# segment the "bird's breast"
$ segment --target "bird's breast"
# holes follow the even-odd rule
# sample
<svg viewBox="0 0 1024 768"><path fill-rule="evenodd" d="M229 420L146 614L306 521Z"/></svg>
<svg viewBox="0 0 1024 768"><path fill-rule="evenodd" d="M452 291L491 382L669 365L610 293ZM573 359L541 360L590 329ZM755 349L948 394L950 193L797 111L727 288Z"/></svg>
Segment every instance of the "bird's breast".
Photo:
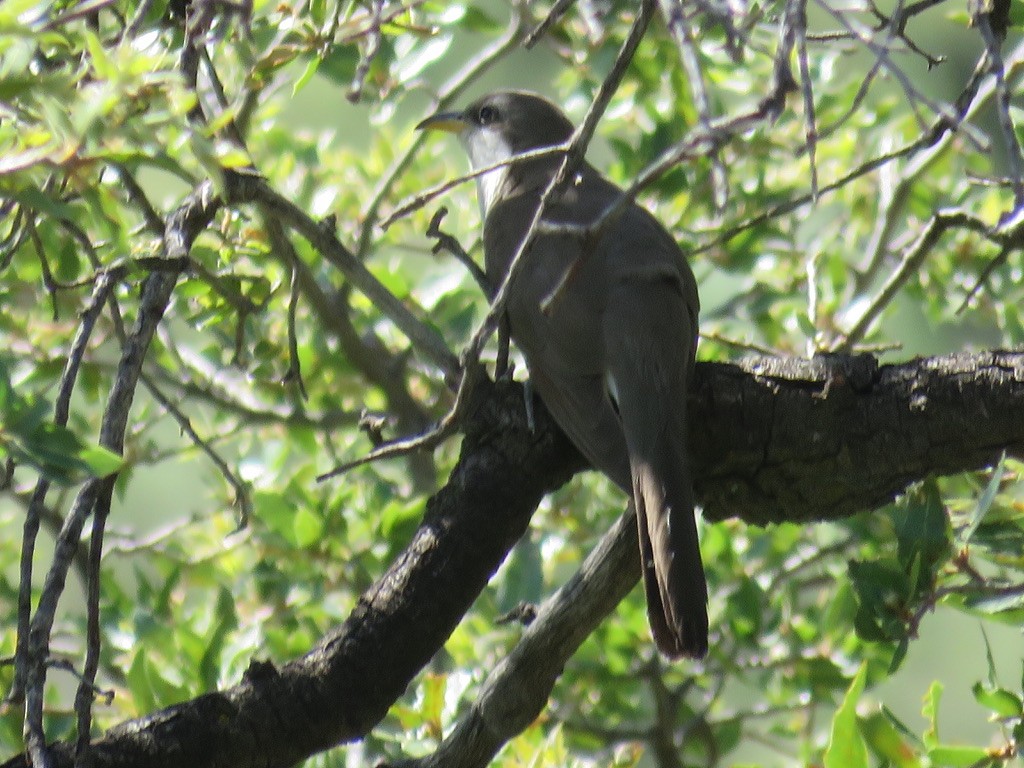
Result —
<svg viewBox="0 0 1024 768"><path fill-rule="evenodd" d="M506 312L513 338L532 366L568 366L576 372L601 373L604 359L601 318L606 299L605 270L599 262L601 253L583 254L578 240L569 235L538 235L525 253L510 288ZM495 284L503 280L527 227L511 230L489 224L494 219L492 211L485 239L485 255L488 275Z"/></svg>

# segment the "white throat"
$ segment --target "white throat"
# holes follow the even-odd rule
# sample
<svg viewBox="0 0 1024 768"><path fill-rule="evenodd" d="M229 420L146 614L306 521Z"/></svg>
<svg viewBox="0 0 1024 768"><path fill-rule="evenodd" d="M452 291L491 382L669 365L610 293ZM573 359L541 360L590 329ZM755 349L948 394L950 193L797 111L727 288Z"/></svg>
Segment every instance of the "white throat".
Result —
<svg viewBox="0 0 1024 768"><path fill-rule="evenodd" d="M460 137L464 147L469 156L472 168L478 170L510 159L514 154L511 147L499 131L484 127L467 129ZM482 218L486 217L508 175L509 166L506 165L477 177L478 200Z"/></svg>

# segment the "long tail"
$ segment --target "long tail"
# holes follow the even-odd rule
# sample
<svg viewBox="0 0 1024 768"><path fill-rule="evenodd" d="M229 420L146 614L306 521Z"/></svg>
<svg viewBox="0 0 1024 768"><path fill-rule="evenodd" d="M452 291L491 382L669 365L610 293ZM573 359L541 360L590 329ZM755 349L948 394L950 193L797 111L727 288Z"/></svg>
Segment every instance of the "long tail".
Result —
<svg viewBox="0 0 1024 768"><path fill-rule="evenodd" d="M683 456L666 444L670 440L662 439L649 456L632 456L634 495L649 619L654 639L660 651L670 658L687 657L702 658L708 650L707 588L701 558L689 477Z"/></svg>
<svg viewBox="0 0 1024 768"><path fill-rule="evenodd" d="M657 270L634 269L634 280L621 279L605 311L605 335L610 389L617 404L628 451L649 616L654 638L660 650L669 657L704 657L708 646L707 590L694 515L693 490L687 454L687 385L696 333L695 308L691 314L678 279Z"/></svg>

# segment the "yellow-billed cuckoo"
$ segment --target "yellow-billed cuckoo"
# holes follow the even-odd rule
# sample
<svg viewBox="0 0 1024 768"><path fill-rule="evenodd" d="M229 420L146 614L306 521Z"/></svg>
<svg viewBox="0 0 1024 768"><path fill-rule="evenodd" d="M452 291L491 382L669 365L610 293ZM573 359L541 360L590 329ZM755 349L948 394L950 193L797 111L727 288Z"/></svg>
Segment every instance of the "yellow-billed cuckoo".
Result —
<svg viewBox="0 0 1024 768"><path fill-rule="evenodd" d="M536 236L508 296L507 315L512 337L526 359L532 383L552 416L587 459L631 496L637 516L643 573L652 634L660 650L670 657L703 657L707 650L707 590L700 554L687 449L686 397L695 351L699 303L695 278L675 240L646 210L633 203L589 245L571 234L546 233ZM531 150L561 144L573 134L573 125L557 106L535 94L504 91L483 97L461 112L435 114L418 125L419 129L440 129L458 134L475 170L487 167ZM484 218L485 269L493 287L501 283L535 213L542 194L560 168L561 155L507 164L478 178L479 201ZM589 164L581 163L571 179L550 197L543 214L546 222L586 225L596 220L622 193ZM561 282L557 297L544 312L542 304Z"/></svg>

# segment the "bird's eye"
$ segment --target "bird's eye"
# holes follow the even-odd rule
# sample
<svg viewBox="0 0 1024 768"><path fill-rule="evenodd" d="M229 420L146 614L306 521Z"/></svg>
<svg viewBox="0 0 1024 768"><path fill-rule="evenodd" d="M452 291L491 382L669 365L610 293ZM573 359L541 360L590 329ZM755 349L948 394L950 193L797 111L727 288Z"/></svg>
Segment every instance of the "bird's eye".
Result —
<svg viewBox="0 0 1024 768"><path fill-rule="evenodd" d="M496 121L499 117L499 113L497 109L490 105L484 105L479 109L478 116L478 121L480 125L487 125Z"/></svg>

